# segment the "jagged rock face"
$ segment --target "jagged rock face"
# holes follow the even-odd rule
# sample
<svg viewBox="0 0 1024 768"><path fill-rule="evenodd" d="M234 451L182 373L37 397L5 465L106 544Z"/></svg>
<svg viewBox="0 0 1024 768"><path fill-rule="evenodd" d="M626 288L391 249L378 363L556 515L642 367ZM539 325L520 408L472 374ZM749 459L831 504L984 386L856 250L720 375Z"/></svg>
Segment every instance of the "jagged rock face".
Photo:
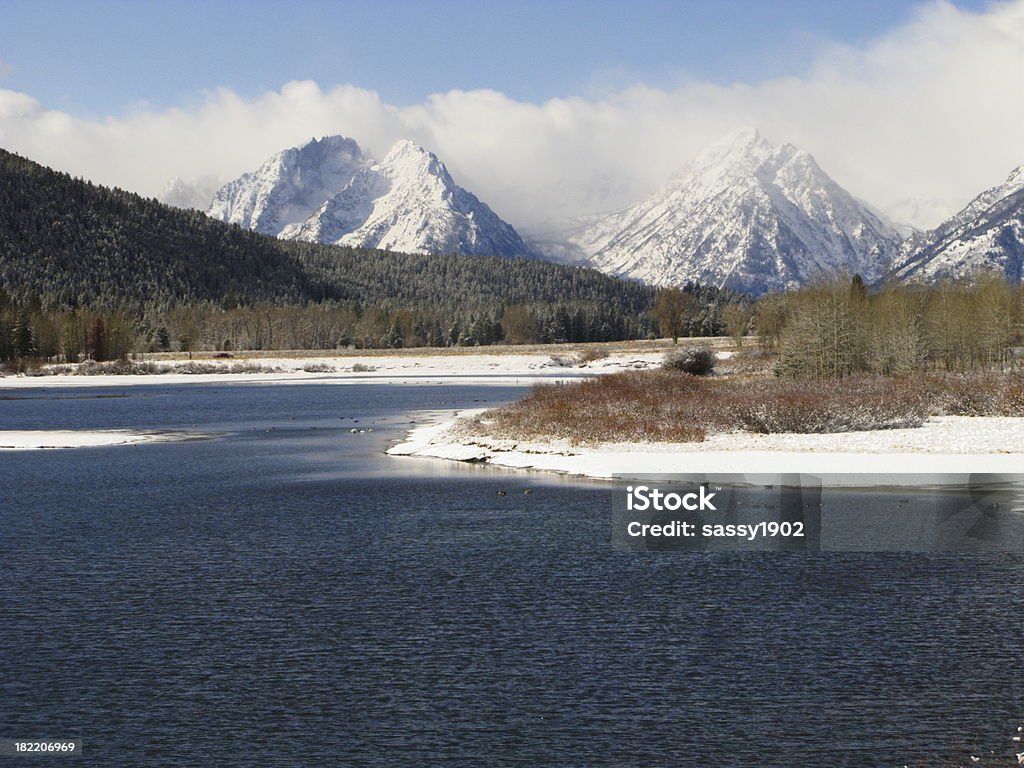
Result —
<svg viewBox="0 0 1024 768"><path fill-rule="evenodd" d="M398 141L379 164L366 158L352 139L330 137L277 154L257 170L220 189L209 212L211 216L283 238L418 253L454 253L525 257L531 254L514 228L498 217L487 205L456 184L438 157L409 141Z"/></svg>
<svg viewBox="0 0 1024 768"><path fill-rule="evenodd" d="M256 170L246 174L222 187L215 195L208 212L211 217L268 235L279 236L289 227L307 220L326 199L338 193L368 161L355 141L341 136L331 136L318 140L314 139L300 147L287 149L271 157Z"/></svg>
<svg viewBox="0 0 1024 768"><path fill-rule="evenodd" d="M684 172L651 197L632 208L608 216L570 237L570 243L589 255L590 264L605 272L637 278L656 285L680 284L694 280L756 294L803 285L834 273L860 274L867 282L881 278L898 249L900 237L896 230L845 191L818 167L812 156L788 144L776 148L750 128L717 142L694 160Z"/></svg>
<svg viewBox="0 0 1024 768"><path fill-rule="evenodd" d="M326 202L298 229L287 234L304 240L414 252L520 256L528 256L528 249L516 231L473 195L455 184L447 170L435 155L408 141L399 141L389 152L382 162L358 171L348 186Z"/></svg>
<svg viewBox="0 0 1024 768"><path fill-rule="evenodd" d="M980 194L963 209L934 229L913 236L903 245L894 273L898 279L933 281L947 278L958 279L967 278L981 270L998 271L1016 283L1024 279L1024 166L1020 166L1011 173L1005 182Z"/></svg>

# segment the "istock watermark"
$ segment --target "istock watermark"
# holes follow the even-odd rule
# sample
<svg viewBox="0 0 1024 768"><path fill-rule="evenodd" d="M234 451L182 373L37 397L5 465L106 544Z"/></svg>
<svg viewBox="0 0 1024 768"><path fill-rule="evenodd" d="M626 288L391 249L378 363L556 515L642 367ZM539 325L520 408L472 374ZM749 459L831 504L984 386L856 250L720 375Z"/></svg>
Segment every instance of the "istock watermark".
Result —
<svg viewBox="0 0 1024 768"><path fill-rule="evenodd" d="M641 485L637 486L626 486L628 510L645 511L651 509L655 511L676 511L682 509L689 511L706 510L716 511L712 501L716 493L708 493L706 486L700 486L699 492L691 492L682 494L671 492L665 493L656 488Z"/></svg>
<svg viewBox="0 0 1024 768"><path fill-rule="evenodd" d="M613 494L612 545L624 551L891 551L1021 551L1024 547L1024 475L974 475L839 474L815 476L803 474L756 474L690 475L680 474L617 478Z"/></svg>

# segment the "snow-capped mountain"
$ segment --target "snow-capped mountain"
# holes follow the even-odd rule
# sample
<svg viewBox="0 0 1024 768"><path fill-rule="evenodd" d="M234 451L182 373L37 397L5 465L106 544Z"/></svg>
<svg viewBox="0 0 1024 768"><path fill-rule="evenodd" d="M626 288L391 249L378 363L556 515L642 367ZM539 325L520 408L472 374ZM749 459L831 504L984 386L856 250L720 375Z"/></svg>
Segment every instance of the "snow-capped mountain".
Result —
<svg viewBox="0 0 1024 768"><path fill-rule="evenodd" d="M370 163L354 140L340 136L328 136L275 154L257 169L227 184L217 191L207 213L212 217L269 235L281 236L285 229L305 222L326 200L339 192L350 182L357 171Z"/></svg>
<svg viewBox="0 0 1024 768"><path fill-rule="evenodd" d="M216 218L283 238L418 253L454 253L529 257L530 251L514 229L471 193L456 185L443 163L432 153L405 139L396 143L380 163L367 158L353 140L334 135L277 154L257 169L224 186L216 195L208 213Z"/></svg>
<svg viewBox="0 0 1024 768"><path fill-rule="evenodd" d="M980 194L962 210L932 230L915 235L904 244L894 271L897 277L904 280L919 279L930 280L967 277L982 269L998 270L1012 280L1019 281L1024 277L1024 164L1011 172L1005 182Z"/></svg>
<svg viewBox="0 0 1024 768"><path fill-rule="evenodd" d="M869 282L882 277L902 240L893 227L848 193L821 170L811 155L789 144L773 147L755 129L743 129L722 139L704 151L662 189L634 207L611 214L569 237L569 243L588 255L590 264L605 272L637 278L656 285L678 284L694 280L756 294L805 284L825 275L841 272L860 275Z"/></svg>
<svg viewBox="0 0 1024 768"><path fill-rule="evenodd" d="M407 139L396 143L381 162L359 170L345 188L322 204L316 212L298 228L286 231L285 236L318 242L424 253L454 253L511 256L529 256L529 250L516 231L476 197L456 184L438 157Z"/></svg>

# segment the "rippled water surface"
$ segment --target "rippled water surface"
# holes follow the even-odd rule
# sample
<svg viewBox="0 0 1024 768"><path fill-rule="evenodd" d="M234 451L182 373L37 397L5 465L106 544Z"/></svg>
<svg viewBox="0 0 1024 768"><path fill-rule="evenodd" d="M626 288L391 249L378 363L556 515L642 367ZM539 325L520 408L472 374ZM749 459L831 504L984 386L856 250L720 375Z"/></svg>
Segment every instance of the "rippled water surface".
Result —
<svg viewBox="0 0 1024 768"><path fill-rule="evenodd" d="M609 546L611 492L603 483L381 456L382 449L425 412L486 405L519 395L513 388L358 385L232 385L1 392L0 429L75 428L191 429L213 439L136 446L0 454L0 737L80 737L85 765L280 765L765 766L902 765L961 742L1005 750L1024 710L1024 559L1014 554L624 553Z"/></svg>

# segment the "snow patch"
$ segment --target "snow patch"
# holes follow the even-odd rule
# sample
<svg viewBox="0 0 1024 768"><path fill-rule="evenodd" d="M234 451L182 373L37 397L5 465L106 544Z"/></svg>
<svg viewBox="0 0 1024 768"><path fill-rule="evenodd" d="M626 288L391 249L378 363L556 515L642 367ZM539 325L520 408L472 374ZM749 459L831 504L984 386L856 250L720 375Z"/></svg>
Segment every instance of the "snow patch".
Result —
<svg viewBox="0 0 1024 768"><path fill-rule="evenodd" d="M910 474L948 475L962 478L971 473L1019 473L1024 465L1024 418L1000 417L935 417L919 428L824 434L770 434L733 433L712 436L702 443L632 443L573 446L564 441L538 442L471 436L462 427L465 420L480 415L480 410L461 412L455 419L414 429L404 442L391 449L389 454L482 462L504 467L543 470L599 478L657 473L735 473L880 474L887 475Z"/></svg>
<svg viewBox="0 0 1024 768"><path fill-rule="evenodd" d="M166 441L189 438L194 436L177 433L158 433L127 430L9 430L0 432L0 451L15 450L64 449L70 448L102 447Z"/></svg>

